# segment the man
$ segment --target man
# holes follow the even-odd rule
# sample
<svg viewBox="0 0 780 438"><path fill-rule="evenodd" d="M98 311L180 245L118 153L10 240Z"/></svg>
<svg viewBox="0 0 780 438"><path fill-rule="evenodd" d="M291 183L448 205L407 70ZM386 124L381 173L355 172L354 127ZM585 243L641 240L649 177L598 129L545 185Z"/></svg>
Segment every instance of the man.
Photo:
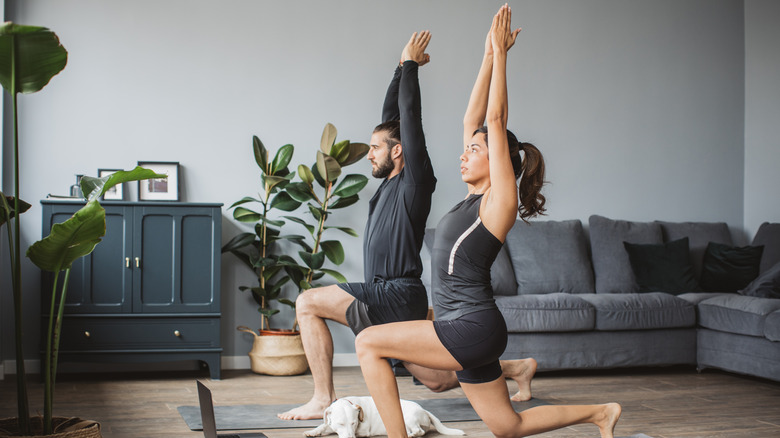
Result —
<svg viewBox="0 0 780 438"><path fill-rule="evenodd" d="M364 282L339 284L305 291L297 299L296 314L306 355L314 382L314 393L309 402L277 416L282 419L297 420L322 418L323 412L336 398L332 376L333 340L325 320L331 320L349 326L356 334L368 326L406 320L425 319L428 311L427 292L421 281L422 263L419 255L436 180L426 146L422 125L418 68L431 60L425 50L432 36L427 30L413 35L402 51L401 61L389 85L383 107L382 123L374 129L367 158L372 164L372 176L385 179L369 202L369 215L364 235ZM436 392L459 386L454 373L412 366L408 370L423 383ZM532 370L522 361L513 361L511 371L526 380L530 399L530 380L535 370L535 361Z"/></svg>

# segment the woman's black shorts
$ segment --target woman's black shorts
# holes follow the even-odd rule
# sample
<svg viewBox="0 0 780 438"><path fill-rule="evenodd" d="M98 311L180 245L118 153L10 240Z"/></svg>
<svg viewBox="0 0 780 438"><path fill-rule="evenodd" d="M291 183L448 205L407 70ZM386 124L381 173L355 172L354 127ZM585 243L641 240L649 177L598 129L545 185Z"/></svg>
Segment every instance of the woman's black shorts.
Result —
<svg viewBox="0 0 780 438"><path fill-rule="evenodd" d="M459 381L465 383L485 383L498 379L502 373L499 360L507 345L507 329L503 317L498 309L488 309L467 314L454 320L434 320L434 328L439 338L442 343L464 369L455 373Z"/></svg>

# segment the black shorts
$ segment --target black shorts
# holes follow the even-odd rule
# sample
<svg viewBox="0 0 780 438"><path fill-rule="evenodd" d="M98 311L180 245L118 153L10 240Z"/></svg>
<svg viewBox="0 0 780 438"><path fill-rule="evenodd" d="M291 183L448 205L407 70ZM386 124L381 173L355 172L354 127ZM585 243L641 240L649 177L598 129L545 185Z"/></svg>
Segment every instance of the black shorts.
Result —
<svg viewBox="0 0 780 438"><path fill-rule="evenodd" d="M484 383L494 381L502 375L499 358L506 348L507 342L507 328L503 317L498 309L489 309L470 313L453 320L434 320L434 327L438 337L442 343L464 369L456 373L459 382L468 383Z"/></svg>
<svg viewBox="0 0 780 438"><path fill-rule="evenodd" d="M351 329L356 335L368 326L402 321L426 319L428 311L428 301L426 289L419 278L399 278L386 280L376 277L372 283L344 283L337 285L357 299L347 308L346 319Z"/></svg>

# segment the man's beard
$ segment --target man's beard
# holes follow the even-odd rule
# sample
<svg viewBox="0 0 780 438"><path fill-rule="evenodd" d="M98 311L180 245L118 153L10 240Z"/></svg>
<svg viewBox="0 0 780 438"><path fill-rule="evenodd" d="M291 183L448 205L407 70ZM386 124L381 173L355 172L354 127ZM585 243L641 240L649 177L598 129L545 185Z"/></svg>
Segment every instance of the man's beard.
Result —
<svg viewBox="0 0 780 438"><path fill-rule="evenodd" d="M376 162L377 167L372 169L372 176L376 178L386 178L391 174L394 169L394 163L388 157L385 161L381 162Z"/></svg>

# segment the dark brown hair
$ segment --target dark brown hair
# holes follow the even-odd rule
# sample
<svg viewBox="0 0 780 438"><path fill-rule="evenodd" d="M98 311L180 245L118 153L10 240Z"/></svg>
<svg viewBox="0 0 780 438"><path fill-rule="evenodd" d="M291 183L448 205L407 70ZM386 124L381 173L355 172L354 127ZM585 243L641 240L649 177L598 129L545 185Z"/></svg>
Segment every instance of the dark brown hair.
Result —
<svg viewBox="0 0 780 438"><path fill-rule="evenodd" d="M546 210L544 206L546 202L546 197L540 193L545 181L545 164L542 154L533 144L525 142L519 142L516 137L511 131L507 130L507 138L511 161L516 179L519 179L518 197L519 201L518 212L521 219L526 222L537 215L543 215ZM483 126L473 133L485 133L485 142L488 143L488 136L487 127ZM524 152L524 158L520 155L520 151Z"/></svg>
<svg viewBox="0 0 780 438"><path fill-rule="evenodd" d="M391 148L397 144L401 143L400 134L400 121L396 120L392 120L380 124L375 127L373 133L384 132L386 135L386 139L388 144L388 148Z"/></svg>

